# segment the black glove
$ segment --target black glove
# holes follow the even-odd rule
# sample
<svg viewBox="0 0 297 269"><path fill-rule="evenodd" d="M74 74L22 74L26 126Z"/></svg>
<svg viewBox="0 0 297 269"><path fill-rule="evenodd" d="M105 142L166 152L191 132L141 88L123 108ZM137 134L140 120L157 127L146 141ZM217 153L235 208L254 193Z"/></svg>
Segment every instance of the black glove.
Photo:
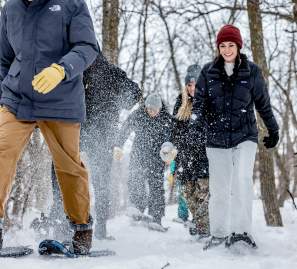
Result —
<svg viewBox="0 0 297 269"><path fill-rule="evenodd" d="M279 135L278 131L268 131L269 135L269 136L264 137L263 141L264 145L267 149L272 148L276 146L279 140Z"/></svg>

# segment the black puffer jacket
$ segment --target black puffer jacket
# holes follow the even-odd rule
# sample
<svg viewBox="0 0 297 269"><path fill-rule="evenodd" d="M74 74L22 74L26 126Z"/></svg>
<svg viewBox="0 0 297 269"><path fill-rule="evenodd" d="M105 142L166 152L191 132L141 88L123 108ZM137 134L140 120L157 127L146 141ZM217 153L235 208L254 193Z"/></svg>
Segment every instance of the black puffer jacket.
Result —
<svg viewBox="0 0 297 269"><path fill-rule="evenodd" d="M103 148L111 148L115 142L115 134L117 131L119 120L119 116L121 109L130 109L141 99L141 91L136 83L129 79L124 71L118 67L109 63L99 49L99 53L95 61L84 73L84 80L86 103L86 121L82 123L81 141L82 149L90 151L94 151L94 154L98 154L103 151Z"/></svg>
<svg viewBox="0 0 297 269"><path fill-rule="evenodd" d="M178 111L182 104L182 95L179 95L177 98L173 113L174 118L174 122L172 132L172 143L176 146L178 150L178 154L176 158L176 169L177 179L183 183L190 180L197 180L200 178L204 178L208 177L208 160L206 154L206 150L205 145L201 143L197 137L194 137L194 142L190 136L189 120L183 121L179 120L175 117Z"/></svg>
<svg viewBox="0 0 297 269"><path fill-rule="evenodd" d="M171 115L167 112L164 106L162 107L161 111L157 117L151 118L145 110L144 106L142 106L130 114L128 118L123 125L119 134L117 145L121 147L127 139L132 132L135 132L135 136L131 152L130 164L141 164L144 168L152 165L164 165L159 154L161 147L163 143L169 141L172 124L172 119Z"/></svg>
<svg viewBox="0 0 297 269"><path fill-rule="evenodd" d="M258 142L258 135L255 115L254 110L254 106L259 113L269 132L277 131L279 128L272 111L269 96L261 70L257 65L247 60L247 56L240 54L240 61L235 62L234 74L229 78L224 69L224 61L222 57L218 57L214 62L209 63L204 66L198 80L193 106L193 111L191 123L192 128L202 129L206 124L207 128L207 147L226 148L230 148L248 140Z"/></svg>
<svg viewBox="0 0 297 269"><path fill-rule="evenodd" d="M141 99L141 91L136 83L129 79L124 71L115 65L109 63L100 50L95 62L84 72L84 83L86 90L85 97L86 95L86 111L87 119L85 125L94 124L94 121L99 120L98 117L104 117L105 114L108 119L113 117L118 121L119 114L121 109L130 109Z"/></svg>

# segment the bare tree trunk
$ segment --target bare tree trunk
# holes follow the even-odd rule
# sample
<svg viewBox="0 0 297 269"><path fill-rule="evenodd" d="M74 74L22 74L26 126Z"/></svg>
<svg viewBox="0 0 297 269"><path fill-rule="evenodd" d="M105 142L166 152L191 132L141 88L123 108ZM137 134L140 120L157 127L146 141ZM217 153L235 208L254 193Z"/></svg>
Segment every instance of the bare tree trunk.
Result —
<svg viewBox="0 0 297 269"><path fill-rule="evenodd" d="M231 13L227 23L229 24L233 24L236 18L235 16L236 14L236 10L237 12L236 8L238 1L239 0L234 0L234 4L233 5L234 7L231 11Z"/></svg>
<svg viewBox="0 0 297 269"><path fill-rule="evenodd" d="M137 37L136 48L135 57L133 61L131 76L131 79L134 79L135 74L136 64L139 58L140 45L141 37L141 33L142 19L142 15L140 15L139 18L139 22L137 28L137 33L138 33ZM144 9L143 11L143 8L141 13L143 13Z"/></svg>
<svg viewBox="0 0 297 269"><path fill-rule="evenodd" d="M146 36L146 29L148 16L148 12L149 0L144 0L144 14L143 29L143 61L142 72L142 76L141 80L140 85L141 90L144 91L144 87L146 74L146 70L147 54L147 48L148 44Z"/></svg>
<svg viewBox="0 0 297 269"><path fill-rule="evenodd" d="M297 0L292 0L293 8L293 17L296 23L297 21Z"/></svg>
<svg viewBox="0 0 297 269"><path fill-rule="evenodd" d="M153 4L157 7L159 14L159 15L164 24L166 29L167 37L168 42L170 51L170 56L174 72L175 77L176 85L178 89L178 93L182 91L182 85L180 79L180 75L177 69L177 65L175 55L174 42L170 32L169 26L165 15L161 6L161 2L160 0L158 4Z"/></svg>
<svg viewBox="0 0 297 269"><path fill-rule="evenodd" d="M284 147L284 152L282 157L275 151L276 162L281 172L281 176L279 179L279 186L278 190L279 194L279 206L283 206L285 201L288 197L288 190L290 189L291 167L293 159L294 152L293 147L294 149L294 143L290 136L290 114L293 118L293 110L292 101L290 97L292 90L292 80L294 72L294 67L295 47L295 43L294 32L292 38L290 54L289 63L288 77L287 82L287 89L281 89L286 92L285 96L286 96L284 107L285 110L283 118L283 125L282 132L285 138L283 143L286 143Z"/></svg>
<svg viewBox="0 0 297 269"><path fill-rule="evenodd" d="M272 156L270 152L266 150L264 146L260 142L259 147L260 175L261 192L264 210L265 217L267 225L272 226L282 226L282 220L279 209L277 201L276 189L274 171L274 165ZM248 0L247 3L249 21L250 33L253 57L255 62L262 68L264 76L268 83L268 74L269 74L267 65L265 55L263 40L263 35L262 20L260 12L260 4L259 0ZM258 115L258 120L260 128L260 139L262 140L264 133L264 125L262 121Z"/></svg>
<svg viewBox="0 0 297 269"><path fill-rule="evenodd" d="M103 42L102 46L104 55L110 63L117 65L118 63L119 50L118 46L119 26L119 0L103 0L103 17L102 30ZM117 199L119 195L119 184L117 184L119 179L115 177L110 173L109 177L104 180L108 180L104 184L108 189L108 195L103 198L108 200L103 202L108 202L109 217L113 217L115 214L119 206L119 200ZM100 62L97 63L100 64ZM114 168L117 169L117 167Z"/></svg>
<svg viewBox="0 0 297 269"><path fill-rule="evenodd" d="M288 172L287 172L285 163L284 163L286 159L285 156L281 156L277 151L274 151L274 154L276 159L276 163L280 171L280 175L279 194L278 205L281 207L283 207L284 203L288 196L288 194L287 190L289 190L290 180Z"/></svg>
<svg viewBox="0 0 297 269"><path fill-rule="evenodd" d="M102 51L105 56L110 63L117 64L118 62L118 36L119 14L119 0L103 0L103 13L102 32L102 36L103 42L102 47Z"/></svg>

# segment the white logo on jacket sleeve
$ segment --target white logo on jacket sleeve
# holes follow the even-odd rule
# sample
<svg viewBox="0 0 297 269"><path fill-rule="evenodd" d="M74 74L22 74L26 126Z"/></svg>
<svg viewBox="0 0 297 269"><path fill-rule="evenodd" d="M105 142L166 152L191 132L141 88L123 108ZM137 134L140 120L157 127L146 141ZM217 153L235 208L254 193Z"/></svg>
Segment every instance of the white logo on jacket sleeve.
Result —
<svg viewBox="0 0 297 269"><path fill-rule="evenodd" d="M54 5L50 7L49 6L49 10L51 10L53 12L61 11L61 6L59 5Z"/></svg>

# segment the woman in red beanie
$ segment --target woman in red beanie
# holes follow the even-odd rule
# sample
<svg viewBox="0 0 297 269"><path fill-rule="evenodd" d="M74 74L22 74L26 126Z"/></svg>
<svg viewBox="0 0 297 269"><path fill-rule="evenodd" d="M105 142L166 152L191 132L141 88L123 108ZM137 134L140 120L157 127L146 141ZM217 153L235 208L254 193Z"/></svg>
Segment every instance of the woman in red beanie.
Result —
<svg viewBox="0 0 297 269"><path fill-rule="evenodd" d="M220 29L217 38L218 55L215 60L205 65L200 74L197 85L193 106L191 123L192 131L198 135L206 124L207 130L206 138L207 155L209 162L209 187L210 191L209 210L210 228L211 238L205 245L204 249L225 243L226 248L238 241L242 241L253 247L257 247L250 234L252 223L253 182L252 177L258 138L258 134L254 108L258 111L265 124L269 135L263 141L266 148L276 147L279 137L278 132L279 128L272 111L269 95L260 68L255 64L248 60L246 56L240 53L242 46L242 38L239 29L232 25L226 25Z"/></svg>

